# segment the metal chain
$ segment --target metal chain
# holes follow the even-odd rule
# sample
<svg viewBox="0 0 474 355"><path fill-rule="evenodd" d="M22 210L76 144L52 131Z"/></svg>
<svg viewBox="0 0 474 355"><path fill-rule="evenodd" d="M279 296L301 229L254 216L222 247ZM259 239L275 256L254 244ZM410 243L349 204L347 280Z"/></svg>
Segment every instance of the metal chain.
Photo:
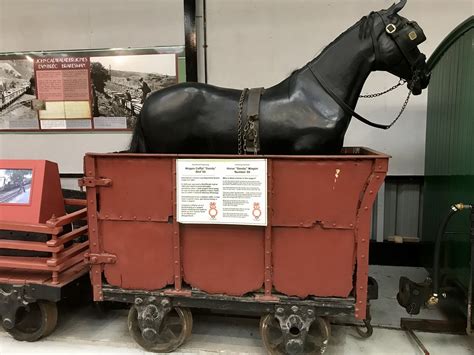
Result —
<svg viewBox="0 0 474 355"><path fill-rule="evenodd" d="M246 122L248 123L244 126L243 135L243 151L245 155L247 152L247 140L246 138L248 134L249 126L249 122Z"/></svg>
<svg viewBox="0 0 474 355"><path fill-rule="evenodd" d="M254 137L253 141L254 147L254 155L257 155L258 153L257 145L258 141L258 132L255 126L255 124L253 125Z"/></svg>
<svg viewBox="0 0 474 355"><path fill-rule="evenodd" d="M413 91L409 90L408 94L405 100L399 113L394 120L390 123L389 128L391 128L401 116L405 109L409 101L412 92Z"/></svg>
<svg viewBox="0 0 474 355"><path fill-rule="evenodd" d="M374 98L385 94L393 90L394 90L400 86L404 85L406 82L406 80L401 78L400 78L398 83L388 89L381 92L369 94L360 95L359 98Z"/></svg>
<svg viewBox="0 0 474 355"><path fill-rule="evenodd" d="M243 152L242 147L242 119L243 105L248 89L246 88L244 89L243 89L239 100L239 104L238 123L238 155L242 155ZM244 143L246 145L245 140Z"/></svg>

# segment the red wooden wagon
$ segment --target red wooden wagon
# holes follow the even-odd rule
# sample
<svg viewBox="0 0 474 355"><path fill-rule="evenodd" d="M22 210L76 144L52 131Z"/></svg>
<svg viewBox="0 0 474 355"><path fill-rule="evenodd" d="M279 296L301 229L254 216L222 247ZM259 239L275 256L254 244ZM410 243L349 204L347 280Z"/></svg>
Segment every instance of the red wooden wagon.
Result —
<svg viewBox="0 0 474 355"><path fill-rule="evenodd" d="M108 300L130 303L129 328L134 339L146 349L159 352L175 350L191 334L192 320L190 307L252 312L262 315L261 331L265 346L272 353L315 353L324 351L330 333L328 317L350 313L370 327L367 310L370 284L368 280L368 259L372 206L377 192L384 180L388 166L388 156L365 148L347 148L338 156L245 156L244 159L267 159L267 226L181 224L177 220L176 168L178 159L193 159L204 162L210 159L242 159L242 156L220 156L129 154L87 154L85 158L85 176L79 183L87 188L87 202L90 233L90 254L86 257L90 264L94 298L97 302Z"/></svg>
<svg viewBox="0 0 474 355"><path fill-rule="evenodd" d="M3 181L0 191L0 316L3 328L17 340L34 341L50 334L55 329L57 321L57 310L56 303L76 290L77 281L87 275L88 267L84 262L84 255L88 247L86 223L74 229L73 224L86 218L87 214L84 200L63 199L57 165L49 161L27 160L0 160L0 177ZM66 213L65 205L76 206L74 213Z"/></svg>

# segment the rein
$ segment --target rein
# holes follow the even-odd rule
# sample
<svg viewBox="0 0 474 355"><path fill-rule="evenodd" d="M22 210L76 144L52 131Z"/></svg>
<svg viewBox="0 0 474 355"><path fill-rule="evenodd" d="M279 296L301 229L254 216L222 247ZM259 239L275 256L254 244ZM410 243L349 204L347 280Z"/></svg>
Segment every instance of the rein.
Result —
<svg viewBox="0 0 474 355"><path fill-rule="evenodd" d="M408 103L409 99L411 95L411 89L409 92L401 109L399 113L391 123L387 125L375 123L365 118L356 112L340 98L334 92L325 81L320 74L309 65L306 65L316 80L321 86L342 109L347 113L351 115L363 123L375 128L382 129L386 130L392 127L401 116L405 109ZM388 90L378 94L367 95L363 95L360 97L373 97L380 96L402 85L401 80L398 84Z"/></svg>

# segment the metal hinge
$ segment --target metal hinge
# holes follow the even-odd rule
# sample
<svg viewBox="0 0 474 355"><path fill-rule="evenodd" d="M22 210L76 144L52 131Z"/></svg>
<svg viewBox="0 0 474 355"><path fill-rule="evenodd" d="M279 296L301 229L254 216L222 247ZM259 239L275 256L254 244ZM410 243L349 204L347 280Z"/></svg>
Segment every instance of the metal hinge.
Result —
<svg viewBox="0 0 474 355"><path fill-rule="evenodd" d="M99 254L89 253L84 254L84 259L85 263L93 265L102 264L113 264L115 263L117 259L116 255L112 254L105 253Z"/></svg>
<svg viewBox="0 0 474 355"><path fill-rule="evenodd" d="M105 186L105 187L113 185L112 184L112 180L107 178L101 178L97 179L93 177L85 177L78 180L79 185L81 188L85 186L88 187Z"/></svg>

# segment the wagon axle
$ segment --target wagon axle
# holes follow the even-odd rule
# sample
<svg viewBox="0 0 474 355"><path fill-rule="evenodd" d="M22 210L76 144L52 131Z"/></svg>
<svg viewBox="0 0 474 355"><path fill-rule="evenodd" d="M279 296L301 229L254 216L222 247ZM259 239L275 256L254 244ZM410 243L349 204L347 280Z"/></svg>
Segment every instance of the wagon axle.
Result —
<svg viewBox="0 0 474 355"><path fill-rule="evenodd" d="M330 323L324 318L316 315L314 307L293 305L291 306L279 305L275 307L275 313L263 316L261 320L260 327L262 339L266 349L271 354L322 354L326 349L330 335Z"/></svg>
<svg viewBox="0 0 474 355"><path fill-rule="evenodd" d="M192 315L188 308L173 307L171 301L167 298L158 298L151 296L145 299L136 296L134 304L129 311L128 322L129 331L136 342L141 346L147 350L155 352L170 352L182 345L191 334L192 328Z"/></svg>

